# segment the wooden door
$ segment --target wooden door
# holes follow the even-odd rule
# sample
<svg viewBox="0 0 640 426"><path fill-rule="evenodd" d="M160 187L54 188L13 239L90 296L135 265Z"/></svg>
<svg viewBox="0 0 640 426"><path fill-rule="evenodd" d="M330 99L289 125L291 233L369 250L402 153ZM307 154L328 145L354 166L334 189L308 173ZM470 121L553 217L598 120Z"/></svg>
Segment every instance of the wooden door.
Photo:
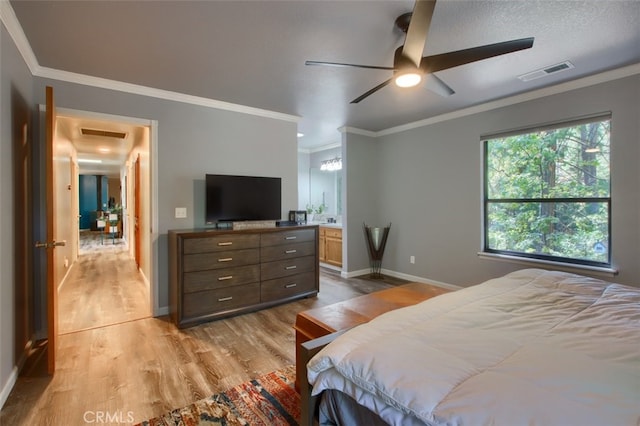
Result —
<svg viewBox="0 0 640 426"><path fill-rule="evenodd" d="M72 260L74 261L78 260L80 239L80 219L81 217L79 213L79 193L78 186L79 174L76 162L71 157L69 160L71 165L70 172L70 193L73 194L71 201L72 205L71 210L73 219L71 228L75 234L75 240L72 255Z"/></svg>
<svg viewBox="0 0 640 426"><path fill-rule="evenodd" d="M141 193L140 188L141 184L140 167L140 157L138 154L134 167L134 239L134 257L137 267L140 268L141 262L141 234L140 225L141 227L140 218L141 214L140 210L141 204L140 197Z"/></svg>
<svg viewBox="0 0 640 426"><path fill-rule="evenodd" d="M46 191L45 197L46 209L46 242L36 242L36 247L47 250L46 259L47 315L47 334L48 342L47 346L48 368L49 375L55 372L56 343L57 331L57 291L55 283L55 277L54 250L56 246L55 237L55 221L53 171L53 146L55 134L55 119L56 115L53 88L47 85L46 90L46 116L45 145L44 152Z"/></svg>
<svg viewBox="0 0 640 426"><path fill-rule="evenodd" d="M12 107L12 127L14 174L14 191L13 200L15 237L14 242L15 259L14 263L15 279L14 295L15 329L15 359L19 359L26 354L27 346L33 335L34 331L33 275L32 246L33 237L32 224L32 137L28 134L29 126L29 106L23 99L14 99Z"/></svg>
<svg viewBox="0 0 640 426"><path fill-rule="evenodd" d="M325 237L325 262L331 264L335 266L342 266L342 231L339 229L327 229Z"/></svg>
<svg viewBox="0 0 640 426"><path fill-rule="evenodd" d="M319 229L319 248L318 246L319 260L321 262L325 262L325 228L321 227Z"/></svg>

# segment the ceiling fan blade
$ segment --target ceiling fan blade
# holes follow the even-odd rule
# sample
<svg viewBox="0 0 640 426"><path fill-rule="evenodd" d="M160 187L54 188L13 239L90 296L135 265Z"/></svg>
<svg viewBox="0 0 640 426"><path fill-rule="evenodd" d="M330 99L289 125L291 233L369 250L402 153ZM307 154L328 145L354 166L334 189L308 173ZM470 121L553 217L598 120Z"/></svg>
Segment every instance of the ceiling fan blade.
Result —
<svg viewBox="0 0 640 426"><path fill-rule="evenodd" d="M530 37L487 45L451 52L435 55L423 57L421 62L420 67L425 73L435 72L455 67L473 62L513 52L530 48L533 46L534 38Z"/></svg>
<svg viewBox="0 0 640 426"><path fill-rule="evenodd" d="M427 36L435 6L435 0L416 0L416 1L407 32L402 52L402 56L412 61L416 67L420 66L421 61Z"/></svg>
<svg viewBox="0 0 640 426"><path fill-rule="evenodd" d="M443 81L434 74L429 73L425 77L425 87L429 90L443 97L448 97L454 94L456 92Z"/></svg>
<svg viewBox="0 0 640 426"><path fill-rule="evenodd" d="M350 102L354 104L358 103L374 93L386 86L392 81L392 79L388 79L382 83Z"/></svg>
<svg viewBox="0 0 640 426"><path fill-rule="evenodd" d="M344 67L352 67L370 69L391 70L395 69L392 67L373 66L367 65L363 65L343 63L330 62L314 61L305 61L305 65L321 66Z"/></svg>

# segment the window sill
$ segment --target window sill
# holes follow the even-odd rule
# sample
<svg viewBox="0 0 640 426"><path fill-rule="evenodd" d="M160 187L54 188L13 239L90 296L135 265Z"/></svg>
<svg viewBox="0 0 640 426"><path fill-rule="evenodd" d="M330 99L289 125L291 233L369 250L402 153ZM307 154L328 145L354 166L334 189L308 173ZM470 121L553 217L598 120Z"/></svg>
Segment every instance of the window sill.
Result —
<svg viewBox="0 0 640 426"><path fill-rule="evenodd" d="M482 252L478 252L478 257L494 260L500 260L508 262L526 264L532 264L552 266L558 269L565 270L570 272L575 271L575 272L588 271L598 275L609 276L614 276L618 274L618 270L613 268L591 266L587 265L571 264L538 259L523 258L521 257L501 254Z"/></svg>

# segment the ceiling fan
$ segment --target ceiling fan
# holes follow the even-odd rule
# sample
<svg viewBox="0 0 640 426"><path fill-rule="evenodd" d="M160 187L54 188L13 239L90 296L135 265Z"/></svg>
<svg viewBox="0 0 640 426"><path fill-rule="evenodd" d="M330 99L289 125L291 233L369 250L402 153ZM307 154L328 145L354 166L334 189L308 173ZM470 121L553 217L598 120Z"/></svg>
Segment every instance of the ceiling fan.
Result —
<svg viewBox="0 0 640 426"><path fill-rule="evenodd" d="M431 89L435 92L444 96L448 96L455 93L447 84L432 73L477 61L533 47L534 37L513 40L466 49L429 56L422 56L436 1L432 0L416 0L413 12L404 14L397 18L395 22L396 26L406 33L404 45L397 48L394 55L393 67L376 66L317 61L306 61L304 65L312 65L389 70L394 71L394 76L371 89L355 99L350 103L358 103L389 84L393 81L400 87L412 87L417 85L426 77L430 78Z"/></svg>

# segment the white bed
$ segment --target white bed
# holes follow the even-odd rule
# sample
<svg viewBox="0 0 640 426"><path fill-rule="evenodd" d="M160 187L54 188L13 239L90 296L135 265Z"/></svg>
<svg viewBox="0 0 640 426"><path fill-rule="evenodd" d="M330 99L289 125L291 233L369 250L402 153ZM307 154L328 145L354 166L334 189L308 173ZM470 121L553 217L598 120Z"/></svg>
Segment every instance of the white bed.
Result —
<svg viewBox="0 0 640 426"><path fill-rule="evenodd" d="M307 365L309 381L316 395L327 389L334 389L351 397L359 404L378 414L386 423L396 425L609 425L640 425L640 289L566 273L527 269L462 290L442 295L419 304L387 313L340 336L316 355Z"/></svg>

